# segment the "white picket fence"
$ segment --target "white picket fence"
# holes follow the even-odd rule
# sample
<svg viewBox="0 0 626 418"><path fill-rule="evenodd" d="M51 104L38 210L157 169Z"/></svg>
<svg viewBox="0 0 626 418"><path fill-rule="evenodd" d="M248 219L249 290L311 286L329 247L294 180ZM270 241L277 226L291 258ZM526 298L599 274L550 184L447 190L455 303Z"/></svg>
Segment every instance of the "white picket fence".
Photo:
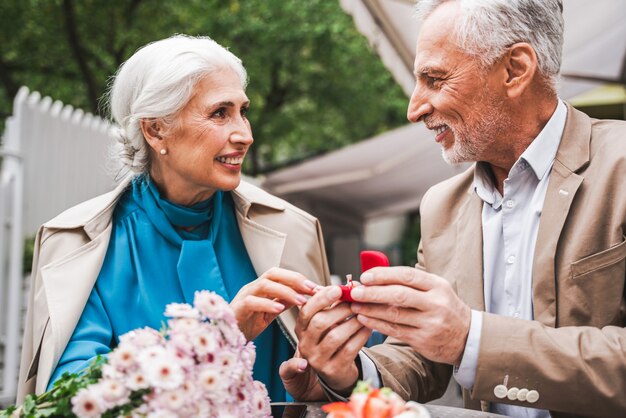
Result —
<svg viewBox="0 0 626 418"><path fill-rule="evenodd" d="M107 171L107 158L111 142L107 133L110 125L103 119L47 97L42 98L38 92L29 92L28 88L22 86L14 100L13 116L8 118L0 149L1 165L0 180L0 406L15 399L27 285L22 271L24 238L34 236L39 225L71 206L109 190L114 186L114 181Z"/></svg>

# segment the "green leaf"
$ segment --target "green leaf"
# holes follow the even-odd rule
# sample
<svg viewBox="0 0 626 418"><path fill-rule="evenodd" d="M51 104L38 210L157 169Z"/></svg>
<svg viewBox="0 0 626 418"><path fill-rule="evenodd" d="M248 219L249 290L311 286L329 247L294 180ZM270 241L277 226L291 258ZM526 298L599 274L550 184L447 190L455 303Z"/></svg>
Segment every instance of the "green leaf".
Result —
<svg viewBox="0 0 626 418"><path fill-rule="evenodd" d="M0 417L10 417L13 413L13 412L17 410L17 407L15 406L11 406L4 410L0 411Z"/></svg>
<svg viewBox="0 0 626 418"><path fill-rule="evenodd" d="M39 409L38 412L38 416L45 417L59 416L60 411L58 411L56 407L49 407L47 408Z"/></svg>
<svg viewBox="0 0 626 418"><path fill-rule="evenodd" d="M28 415L34 414L36 406L35 397L32 395L28 395L25 399L23 413L26 416L30 416Z"/></svg>

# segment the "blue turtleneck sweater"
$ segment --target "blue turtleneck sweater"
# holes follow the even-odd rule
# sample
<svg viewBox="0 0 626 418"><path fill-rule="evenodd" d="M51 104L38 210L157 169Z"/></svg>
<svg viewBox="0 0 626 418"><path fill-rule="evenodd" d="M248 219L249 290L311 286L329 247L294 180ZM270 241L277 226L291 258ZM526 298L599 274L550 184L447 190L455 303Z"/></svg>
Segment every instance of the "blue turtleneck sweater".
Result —
<svg viewBox="0 0 626 418"><path fill-rule="evenodd" d="M111 237L101 271L73 334L52 376L49 386L65 372L75 373L85 368L96 355L104 355L117 345L120 335L134 329L148 326L158 330L166 319L163 315L166 305L173 302L192 304L195 290L211 290L230 302L242 287L257 277L242 239L236 219L234 204L230 193L217 192L209 199L190 207L179 206L162 198L154 184L147 177L138 177L121 198L114 211ZM257 350L257 360L254 366L254 378L266 384L272 401L285 401L285 391L278 374L279 365L294 353L275 322L254 340ZM191 232L181 229L192 227Z"/></svg>

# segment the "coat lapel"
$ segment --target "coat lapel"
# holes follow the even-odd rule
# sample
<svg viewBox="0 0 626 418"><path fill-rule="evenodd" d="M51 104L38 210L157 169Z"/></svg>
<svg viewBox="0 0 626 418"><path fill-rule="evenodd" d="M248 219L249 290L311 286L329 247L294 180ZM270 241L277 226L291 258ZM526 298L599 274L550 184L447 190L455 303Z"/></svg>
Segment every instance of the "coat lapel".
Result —
<svg viewBox="0 0 626 418"><path fill-rule="evenodd" d="M72 334L77 322L80 317L97 278L107 250L111 228L110 224L99 236L69 255L58 261L42 267L41 274L45 298L50 315L49 324L52 341L52 349L43 350L39 362L38 374L42 376L50 376L54 368ZM47 383L41 378L38 382L38 386ZM45 387L38 388L37 392L45 391Z"/></svg>
<svg viewBox="0 0 626 418"><path fill-rule="evenodd" d="M259 224L244 216L238 212L237 217L241 234L250 259L258 276L259 276L271 268L280 266L286 238L286 234L274 230Z"/></svg>
<svg viewBox="0 0 626 418"><path fill-rule="evenodd" d="M283 233L260 223L255 220L254 204L280 212L284 211L284 204L279 199L257 190L243 181L233 194L239 228L247 251L256 273L258 277L271 268L281 266L282 259L287 236ZM279 315L279 326L294 349L298 339L294 331L297 312L295 307Z"/></svg>
<svg viewBox="0 0 626 418"><path fill-rule="evenodd" d="M560 236L575 195L584 178L574 173L589 162L589 143L591 132L590 118L568 105L568 115L564 131L551 172L539 226L535 250L533 266L533 308L534 318L546 325L553 327L557 325L556 300L556 286L555 257Z"/></svg>
<svg viewBox="0 0 626 418"><path fill-rule="evenodd" d="M284 202L242 181L239 187L232 194L235 205L237 218L240 232L257 276L262 274L272 267L280 266L287 234L275 230L257 221L257 210L263 212L268 209L279 212L285 211Z"/></svg>
<svg viewBox="0 0 626 418"><path fill-rule="evenodd" d="M461 207L457 221L457 243L454 258L457 290L459 297L473 309L483 311L485 307L484 298L482 225L482 201L472 190L467 192L465 204Z"/></svg>
<svg viewBox="0 0 626 418"><path fill-rule="evenodd" d="M92 289L95 284L107 250L111 231L111 219L114 208L119 198L130 183L132 177L127 177L113 191L95 198L78 206L71 208L45 224L39 234L46 234L48 230L63 229L82 230L87 241L60 259L41 267L40 272L43 291L36 294L34 302L36 306L47 306L49 315L48 324L43 330L44 335L34 336L41 339L48 349L42 350L36 371L38 375L47 377L37 379L36 388L37 394L45 391L47 383L81 315Z"/></svg>

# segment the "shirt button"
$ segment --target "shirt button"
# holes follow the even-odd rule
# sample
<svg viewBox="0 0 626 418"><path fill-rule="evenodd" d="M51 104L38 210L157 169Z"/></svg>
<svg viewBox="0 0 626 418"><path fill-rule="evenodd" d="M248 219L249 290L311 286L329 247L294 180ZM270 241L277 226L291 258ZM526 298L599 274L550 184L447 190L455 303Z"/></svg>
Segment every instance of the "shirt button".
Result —
<svg viewBox="0 0 626 418"><path fill-rule="evenodd" d="M515 205L515 201L513 200L510 200L506 201L506 207L509 208L513 208Z"/></svg>
<svg viewBox="0 0 626 418"><path fill-rule="evenodd" d="M506 260L507 264L513 264L515 261L516 257L513 255L509 256Z"/></svg>
<svg viewBox="0 0 626 418"><path fill-rule="evenodd" d="M526 401L526 398L529 391L525 388L523 388L519 390L517 394L517 399L520 401Z"/></svg>
<svg viewBox="0 0 626 418"><path fill-rule="evenodd" d="M536 403L539 398L539 393L535 390L531 390L527 393L526 397L526 401L530 403Z"/></svg>
<svg viewBox="0 0 626 418"><path fill-rule="evenodd" d="M519 390L517 387L514 387L509 389L507 395L508 399L513 400L517 400L517 397Z"/></svg>

